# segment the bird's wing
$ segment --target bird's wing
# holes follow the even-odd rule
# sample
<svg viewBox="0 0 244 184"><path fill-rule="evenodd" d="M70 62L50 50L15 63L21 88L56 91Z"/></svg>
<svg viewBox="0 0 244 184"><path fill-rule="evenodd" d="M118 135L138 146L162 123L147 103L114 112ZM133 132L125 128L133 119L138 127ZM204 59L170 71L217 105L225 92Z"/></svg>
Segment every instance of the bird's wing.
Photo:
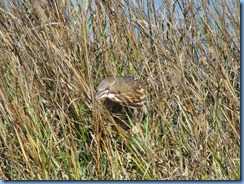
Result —
<svg viewBox="0 0 244 184"><path fill-rule="evenodd" d="M132 76L124 76L126 77L122 77L118 78L118 83L121 84L118 89L119 91L117 92L124 94L122 93L127 93L134 92L138 87L142 87L143 85L139 80L135 80Z"/></svg>

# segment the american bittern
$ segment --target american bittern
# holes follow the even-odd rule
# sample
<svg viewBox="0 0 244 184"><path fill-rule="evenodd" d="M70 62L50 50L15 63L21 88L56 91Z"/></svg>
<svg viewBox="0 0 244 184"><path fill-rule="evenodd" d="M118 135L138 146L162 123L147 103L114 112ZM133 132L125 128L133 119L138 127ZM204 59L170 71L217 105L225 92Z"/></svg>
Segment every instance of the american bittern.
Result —
<svg viewBox="0 0 244 184"><path fill-rule="evenodd" d="M133 119L138 122L138 121L142 121L143 117L147 112L146 105L146 98L145 91L143 83L138 80L139 79L134 79L132 76L116 77L111 76L106 78L99 84L97 94L96 92L96 97L99 99L107 98L113 101L114 102L133 110Z"/></svg>

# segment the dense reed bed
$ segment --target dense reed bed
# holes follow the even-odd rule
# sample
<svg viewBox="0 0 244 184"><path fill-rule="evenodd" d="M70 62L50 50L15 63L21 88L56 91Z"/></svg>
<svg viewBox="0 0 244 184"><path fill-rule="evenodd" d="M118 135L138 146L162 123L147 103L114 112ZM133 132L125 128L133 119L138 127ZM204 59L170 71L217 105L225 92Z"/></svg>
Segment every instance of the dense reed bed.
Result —
<svg viewBox="0 0 244 184"><path fill-rule="evenodd" d="M240 180L240 1L207 1L203 0L187 1L183 0L141 1L116 0L98 1L23 1L7 0L0 2L0 152L0 179L5 180L41 179L84 180L89 179L116 180L126 179L167 180ZM105 104L96 100L94 95L98 84L108 75L132 75L141 79L147 89L147 99L148 113L138 132L123 129L116 121L116 117ZM134 126L130 118L125 115L132 130Z"/></svg>

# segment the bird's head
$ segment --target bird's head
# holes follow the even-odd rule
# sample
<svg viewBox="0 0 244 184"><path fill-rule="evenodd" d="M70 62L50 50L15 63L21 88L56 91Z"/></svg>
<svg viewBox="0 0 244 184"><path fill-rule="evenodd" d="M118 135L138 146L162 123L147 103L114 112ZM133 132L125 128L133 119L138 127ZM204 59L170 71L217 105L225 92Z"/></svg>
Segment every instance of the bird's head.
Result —
<svg viewBox="0 0 244 184"><path fill-rule="evenodd" d="M108 77L105 79L99 84L98 89L96 93L96 98L98 99L109 98L113 98L114 94L114 89L116 89L116 85L117 85L114 77Z"/></svg>

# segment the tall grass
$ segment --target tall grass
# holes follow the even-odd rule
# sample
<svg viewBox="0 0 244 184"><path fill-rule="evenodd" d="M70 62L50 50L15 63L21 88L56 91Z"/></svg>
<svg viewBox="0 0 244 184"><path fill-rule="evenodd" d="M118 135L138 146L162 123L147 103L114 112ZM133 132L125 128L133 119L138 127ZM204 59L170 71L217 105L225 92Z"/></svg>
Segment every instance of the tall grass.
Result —
<svg viewBox="0 0 244 184"><path fill-rule="evenodd" d="M182 0L176 1L165 0L159 1L116 1L118 0L80 2L74 1L6 1L0 2L0 141L1 145L0 178L4 180L41 179L73 179L77 180L104 179L188 180L240 180L240 5L239 1L186 1ZM94 98L96 87L103 78L110 75L129 75L137 76L146 84L148 113L138 129L124 113L124 119L131 126L131 130L124 129L118 122L118 118L102 103Z"/></svg>

